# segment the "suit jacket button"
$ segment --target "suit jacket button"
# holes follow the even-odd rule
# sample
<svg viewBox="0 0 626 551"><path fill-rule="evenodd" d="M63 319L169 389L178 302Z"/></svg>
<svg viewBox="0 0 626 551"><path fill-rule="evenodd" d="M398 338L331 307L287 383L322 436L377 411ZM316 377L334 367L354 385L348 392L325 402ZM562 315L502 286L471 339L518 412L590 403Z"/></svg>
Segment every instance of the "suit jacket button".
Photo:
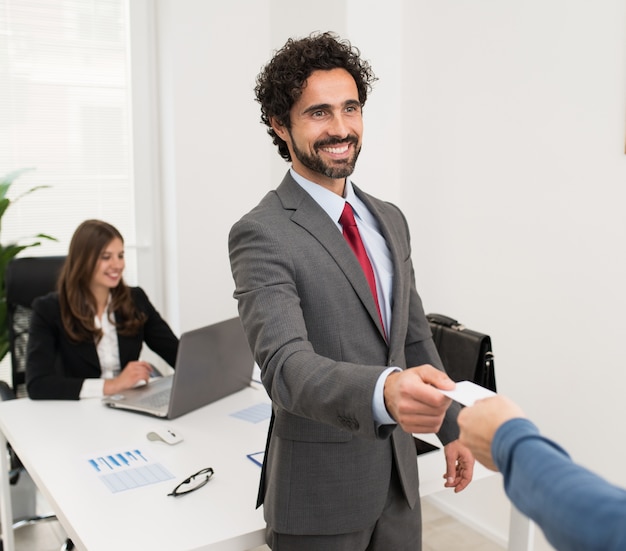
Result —
<svg viewBox="0 0 626 551"><path fill-rule="evenodd" d="M341 425L345 427L349 430L355 431L359 429L359 425L358 420L341 416L340 416L339 415L338 420Z"/></svg>

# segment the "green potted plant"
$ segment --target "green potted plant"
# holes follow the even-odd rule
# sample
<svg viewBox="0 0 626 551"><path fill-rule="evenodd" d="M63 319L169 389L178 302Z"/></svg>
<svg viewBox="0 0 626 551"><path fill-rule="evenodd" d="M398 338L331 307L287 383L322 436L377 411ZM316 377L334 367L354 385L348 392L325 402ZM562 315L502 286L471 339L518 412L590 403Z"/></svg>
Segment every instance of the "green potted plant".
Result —
<svg viewBox="0 0 626 551"><path fill-rule="evenodd" d="M43 239L55 241L57 239L45 234L40 234L25 239L26 243L21 241L5 244L0 242L0 361L4 358L9 350L9 332L7 314L7 308L5 282L5 273L8 263L18 254L23 250L32 247L39 246ZM22 173L33 169L20 169L0 177L0 234L1 236L2 218L6 212L10 205L14 203L23 197L39 189L50 187L46 185L36 186L28 190L12 200L6 196L12 184Z"/></svg>

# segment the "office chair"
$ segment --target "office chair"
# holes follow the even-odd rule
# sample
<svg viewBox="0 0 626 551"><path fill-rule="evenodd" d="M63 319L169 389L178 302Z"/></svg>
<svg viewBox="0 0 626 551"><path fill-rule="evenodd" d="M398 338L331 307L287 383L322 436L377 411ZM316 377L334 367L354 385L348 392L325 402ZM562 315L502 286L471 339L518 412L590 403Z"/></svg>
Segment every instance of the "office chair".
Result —
<svg viewBox="0 0 626 551"><path fill-rule="evenodd" d="M7 266L5 274L5 285L9 334L9 347L11 359L12 386L8 385L5 381L0 381L0 401L9 400L25 396L25 369L29 327L32 310L32 303L34 299L56 289L56 282L66 256L49 256L47 257L34 257L14 258ZM28 500L33 506L27 504L28 514L15 520L12 529L16 529L41 522L56 520L56 515L52 513L39 515L34 512L35 496L30 496ZM13 486L17 485L25 470L19 458L9 445L8 450L10 457L10 481ZM62 551L74 548L72 542L68 539L61 548Z"/></svg>
<svg viewBox="0 0 626 551"><path fill-rule="evenodd" d="M25 366L29 325L32 312L31 307L34 299L55 290L58 276L65 260L65 256L47 256L45 257L26 257L13 259L7 266L5 276L5 283L7 310L7 316L9 328L9 342L11 357L12 387L17 397L22 397L26 395L25 384Z"/></svg>

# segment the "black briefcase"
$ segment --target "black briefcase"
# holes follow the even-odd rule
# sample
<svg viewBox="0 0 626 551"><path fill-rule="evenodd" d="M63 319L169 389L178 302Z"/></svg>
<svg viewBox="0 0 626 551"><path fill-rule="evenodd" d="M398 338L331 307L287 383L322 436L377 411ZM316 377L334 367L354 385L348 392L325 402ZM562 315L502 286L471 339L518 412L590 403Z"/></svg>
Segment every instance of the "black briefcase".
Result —
<svg viewBox="0 0 626 551"><path fill-rule="evenodd" d="M433 335L433 339L448 375L455 381L470 380L483 387L496 391L496 387L493 350L490 336L479 332L468 329L454 319L440 314L428 314L427 316Z"/></svg>

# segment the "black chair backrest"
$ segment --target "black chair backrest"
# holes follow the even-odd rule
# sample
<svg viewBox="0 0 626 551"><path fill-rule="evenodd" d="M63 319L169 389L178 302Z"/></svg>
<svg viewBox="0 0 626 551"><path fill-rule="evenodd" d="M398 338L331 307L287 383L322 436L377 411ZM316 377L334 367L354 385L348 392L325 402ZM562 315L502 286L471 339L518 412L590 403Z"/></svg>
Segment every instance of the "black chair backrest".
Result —
<svg viewBox="0 0 626 551"><path fill-rule="evenodd" d="M13 389L18 396L23 394L23 386L25 382L25 363L32 303L34 299L55 290L58 277L65 260L66 256L46 256L42 257L31 257L15 258L8 264L5 274L5 284L9 330L9 340L11 356L12 382Z"/></svg>

